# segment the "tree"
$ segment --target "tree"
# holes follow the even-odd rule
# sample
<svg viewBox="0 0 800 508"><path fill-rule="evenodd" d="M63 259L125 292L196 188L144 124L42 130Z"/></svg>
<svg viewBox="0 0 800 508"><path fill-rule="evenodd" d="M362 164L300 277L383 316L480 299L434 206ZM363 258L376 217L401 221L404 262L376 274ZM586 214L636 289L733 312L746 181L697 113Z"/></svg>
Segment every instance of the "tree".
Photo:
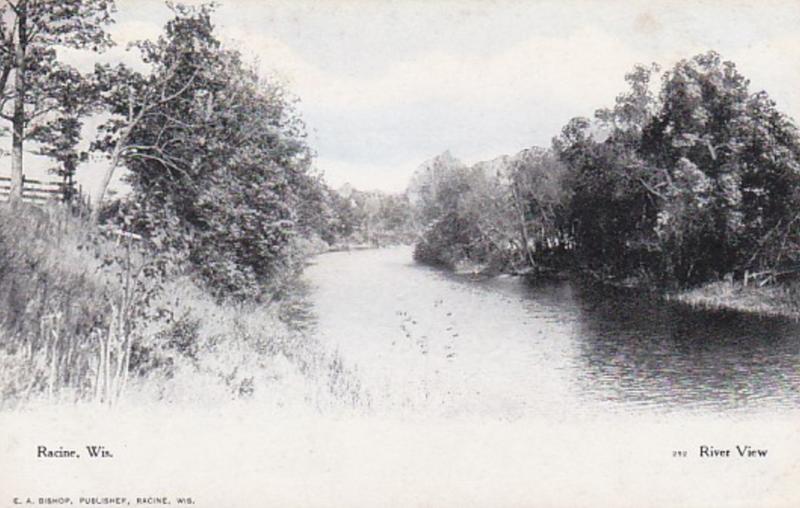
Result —
<svg viewBox="0 0 800 508"><path fill-rule="evenodd" d="M664 77L661 97L662 109L644 134L642 152L653 164L668 169L661 185L665 200L660 213L658 231L660 239L665 242L665 270L682 282L692 282L720 276L743 269L742 254L753 247L748 245L743 181L748 171L765 175L768 166L751 159L750 163L743 159L742 141L752 129L767 128L753 107L747 79L739 73L732 62L723 62L716 52L709 52L678 63ZM760 142L757 150L771 152L781 147ZM693 196L694 205L687 205L687 196Z"/></svg>
<svg viewBox="0 0 800 508"><path fill-rule="evenodd" d="M566 217L569 195L565 182L565 166L553 151L539 148L525 149L515 156L510 163L508 173L511 196L510 202L513 206L518 230L522 240L522 248L529 266L534 267L538 265L537 256L538 252L545 251L547 244L555 241L566 243L571 235Z"/></svg>
<svg viewBox="0 0 800 508"><path fill-rule="evenodd" d="M636 65L633 70L625 75L625 80L629 86L629 90L617 96L613 108L603 108L596 111L594 116L617 135L625 134L635 138L641 136L643 130L657 113L660 106L656 92L653 88L652 77L661 69L655 62L648 66Z"/></svg>
<svg viewBox="0 0 800 508"><path fill-rule="evenodd" d="M414 231L413 216L411 207L408 199L406 195L388 194L379 193L379 210L377 216L377 227L379 235L393 242L402 242L406 241L413 236Z"/></svg>
<svg viewBox="0 0 800 508"><path fill-rule="evenodd" d="M471 170L447 152L426 163L417 171L409 187L409 192L415 204L418 220L424 227L422 238L416 244L414 258L420 261L452 267L462 260L481 261L483 257L479 245L481 236L476 215L477 209L465 205L468 195L473 187Z"/></svg>
<svg viewBox="0 0 800 508"><path fill-rule="evenodd" d="M122 207L120 219L126 227L152 240L163 250L181 255L195 274L219 297L260 298L265 288L296 268L291 240L301 224L300 207L313 196L314 179L310 172L311 154L305 143L304 126L293 108L288 92L279 84L262 81L253 68L244 64L238 52L223 49L214 35L210 7L191 8L178 6L159 40L137 45L154 70L147 78L120 67L111 71L129 78L108 87L104 93L114 116L102 129L104 135L95 146L110 156L110 171L122 164L130 171L126 177L133 191Z"/></svg>
<svg viewBox="0 0 800 508"><path fill-rule="evenodd" d="M595 114L597 121L592 123L585 119L575 119L566 126L554 144L561 160L570 167L569 182L571 197L569 209L571 227L577 244L578 258L588 267L608 275L616 273L629 273L649 265L655 246L652 226L655 222L660 170L642 158L641 149L643 133L659 110L660 104L651 84L653 74L658 71L658 65L638 66L624 77L630 89L617 97L613 108L598 110Z"/></svg>
<svg viewBox="0 0 800 508"><path fill-rule="evenodd" d="M112 0L19 0L0 7L0 34L0 116L11 123L12 141L11 201L18 201L22 195L23 161L23 146L26 139L36 140L39 135L47 136L48 129L42 129L39 123L47 120L49 115L60 107L59 98L64 96L64 86L71 86L71 80L78 76L74 70L58 61L56 47L63 47L99 51L112 44L103 27L110 23L114 5ZM80 100L92 101L90 96Z"/></svg>
<svg viewBox="0 0 800 508"><path fill-rule="evenodd" d="M515 217L511 205L512 200L505 169L509 157L503 157L468 167L446 152L423 165L416 173L408 192L416 206L416 214L425 228L415 250L415 258L421 261L453 267L463 261L481 264L494 270L502 270L511 265L514 269L519 263L518 255L522 250L515 225Z"/></svg>
<svg viewBox="0 0 800 508"><path fill-rule="evenodd" d="M745 108L745 113L734 125L737 135L736 149L741 169L741 211L743 215L744 230L740 244L745 256L740 262L740 268L758 271L797 261L800 250L800 136L794 122L776 109L776 105L764 91L750 96Z"/></svg>
<svg viewBox="0 0 800 508"><path fill-rule="evenodd" d="M347 240L360 230L365 218L362 212L352 198L350 192L346 196L338 191L332 191L328 194L333 216L331 225L332 231L332 240L342 239Z"/></svg>
<svg viewBox="0 0 800 508"><path fill-rule="evenodd" d="M421 165L414 174L409 184L407 192L417 215L417 220L423 228L442 215L444 209L453 208L455 195L449 192L447 186L452 177L453 173L458 172L466 168L464 164L447 151Z"/></svg>
<svg viewBox="0 0 800 508"><path fill-rule="evenodd" d="M53 96L57 105L53 110L52 117L36 128L36 139L39 143L38 154L51 158L56 164L49 170L62 178L64 186L64 199L70 201L75 193L74 178L78 164L88 159L88 152L78 151L83 123L82 117L98 110L96 82L86 78L73 69L65 68L53 74L60 84L59 88L55 90Z"/></svg>
<svg viewBox="0 0 800 508"><path fill-rule="evenodd" d="M679 62L662 76L660 95L653 94L649 76L654 69L639 66L626 77L631 90L620 95L614 108L598 110L597 117L607 131L600 134L591 122L578 118L569 123L554 144L561 160L568 166L568 182L572 194L570 213L580 257L589 267L623 277L639 272L668 283L693 284L746 270L772 269L797 258L795 246L800 246L800 192L800 142L793 122L777 111L766 93L749 94L748 82L731 62L725 62L713 51Z"/></svg>
<svg viewBox="0 0 800 508"><path fill-rule="evenodd" d="M150 74L145 76L124 65L96 67L95 73L107 111L112 115L110 120L100 127L100 137L93 145L93 150L104 152L109 161L100 184L94 195L92 221L97 221L110 182L120 165L129 165L135 160L151 160L160 162L171 171L178 172L180 161L175 159L174 150L167 150L167 143L173 139L163 136L168 133L190 136L195 126L178 117L168 115L169 107L181 103L185 105L195 100L206 100L199 106L211 112L213 96L209 88L200 83L202 77L213 80L209 73L215 71L213 64L218 58L219 42L213 37L209 6L202 6L197 10L178 5L172 7L176 17L165 26L166 33L155 42L141 41L135 44L145 63L151 66ZM132 140L132 134L138 129L159 124L158 134L145 140Z"/></svg>

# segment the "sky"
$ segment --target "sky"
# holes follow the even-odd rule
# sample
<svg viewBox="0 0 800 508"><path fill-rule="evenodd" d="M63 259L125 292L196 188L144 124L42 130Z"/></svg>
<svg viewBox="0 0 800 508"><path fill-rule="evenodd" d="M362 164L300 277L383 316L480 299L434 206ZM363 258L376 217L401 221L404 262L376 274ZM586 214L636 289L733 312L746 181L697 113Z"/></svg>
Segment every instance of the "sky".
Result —
<svg viewBox="0 0 800 508"><path fill-rule="evenodd" d="M545 147L571 117L592 115L596 109L613 104L614 97L625 89L624 76L636 63L658 62L663 67L713 48L751 80L752 91L767 90L783 112L800 119L800 1L631 1L394 0L219 0L214 19L219 38L259 64L262 74L284 82L300 101L297 107L307 126L310 144L317 155L315 164L335 188L347 182L362 190L402 191L416 168L424 161L446 150L469 164L537 145ZM118 0L117 22L110 30L118 46L102 55L67 55L77 66L90 66L95 60L135 62L135 52L126 52L125 45L132 40L157 37L171 13L161 0ZM99 177L103 161L97 161L80 170L79 180L89 189Z"/></svg>

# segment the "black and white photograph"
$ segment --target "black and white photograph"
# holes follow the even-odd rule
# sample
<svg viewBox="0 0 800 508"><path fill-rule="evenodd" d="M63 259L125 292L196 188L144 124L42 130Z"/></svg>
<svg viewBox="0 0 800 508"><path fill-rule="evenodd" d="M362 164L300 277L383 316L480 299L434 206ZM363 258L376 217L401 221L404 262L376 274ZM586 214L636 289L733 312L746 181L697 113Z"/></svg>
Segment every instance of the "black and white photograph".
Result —
<svg viewBox="0 0 800 508"><path fill-rule="evenodd" d="M0 0L0 507L425 508L791 508L800 504L800 6L792 0Z"/></svg>

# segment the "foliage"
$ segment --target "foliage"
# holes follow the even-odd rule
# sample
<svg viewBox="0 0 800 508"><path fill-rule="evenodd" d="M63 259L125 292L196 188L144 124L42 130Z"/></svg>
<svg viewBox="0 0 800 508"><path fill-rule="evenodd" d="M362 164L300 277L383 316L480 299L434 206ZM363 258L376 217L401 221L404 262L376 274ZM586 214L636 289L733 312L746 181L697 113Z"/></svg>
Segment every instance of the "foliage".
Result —
<svg viewBox="0 0 800 508"><path fill-rule="evenodd" d="M416 174L409 189L416 201L417 220L426 226L415 252L415 258L421 261L453 267L463 262L478 264L491 271L516 271L534 267L539 268L550 261L552 250L562 240L560 219L566 198L561 180L564 172L562 164L548 150L528 149L512 157L504 157L467 167L446 153L423 165Z"/></svg>
<svg viewBox="0 0 800 508"><path fill-rule="evenodd" d="M38 143L38 154L51 158L55 164L49 170L63 179L65 186L65 200L69 201L75 196L74 179L79 164L88 161L88 152L78 150L78 146L82 139L83 117L97 110L97 90L95 80L82 76L72 69L66 68L54 74L53 78L61 84L53 93L57 106L53 107L50 118L35 131L35 138Z"/></svg>
<svg viewBox="0 0 800 508"><path fill-rule="evenodd" d="M566 219L571 193L566 181L566 168L553 151L539 148L530 148L522 151L511 159L508 170L512 209L516 214L515 229L525 257L519 263L527 263L531 266L545 265L551 267L562 267L569 257L566 252L571 249L572 237L571 225Z"/></svg>
<svg viewBox="0 0 800 508"><path fill-rule="evenodd" d="M729 274L778 268L796 262L792 257L799 238L797 225L799 158L797 129L789 119L777 111L765 92L750 94L747 81L730 62L722 62L718 54L711 52L680 62L662 76L660 95L651 92L650 77L657 67L639 67L627 77L632 90L620 96L614 109L598 111L597 116L607 131L604 139L592 132L593 124L581 118L570 122L553 145L568 168L572 197L570 212L580 259L590 268L619 276L644 273L668 283L693 284Z"/></svg>
<svg viewBox="0 0 800 508"><path fill-rule="evenodd" d="M409 187L409 192L413 197L418 220L424 227L422 238L417 243L414 254L415 259L433 264L440 264L453 268L460 262L467 260L480 263L487 261L487 250L477 223L478 209L472 206L468 199L470 189L482 176L479 171L473 171L446 152L421 166Z"/></svg>
<svg viewBox="0 0 800 508"><path fill-rule="evenodd" d="M30 206L16 209L17 213L6 210L0 223L0 297L4 303L0 312L0 356L13 358L26 367L28 373L3 386L2 399L25 401L37 394L43 394L52 399L72 400L89 399L112 402L124 392L133 344L139 340L145 324L164 318L163 310L150 304L160 290L165 267L146 255L148 247L127 243L112 231L98 233L82 220L72 217L66 208L59 206L43 209Z"/></svg>
<svg viewBox="0 0 800 508"><path fill-rule="evenodd" d="M348 192L348 196L340 206L344 207L340 223L351 232L351 237L358 243L370 244L376 246L392 244L405 243L413 238L415 228L410 204L406 195L399 195L389 194L377 191L360 191L354 189Z"/></svg>
<svg viewBox="0 0 800 508"><path fill-rule="evenodd" d="M22 151L25 140L37 141L45 145L41 153L55 158L60 172L68 176L72 174L80 156L75 152L76 140L80 130L79 118L91 112L95 101L91 80L58 59L57 48L64 47L83 50L100 51L111 45L111 41L104 29L111 21L114 4L111 0L20 0L16 2L6 2L0 9L0 117L11 123L12 138L12 199L19 199L22 191Z"/></svg>
<svg viewBox="0 0 800 508"><path fill-rule="evenodd" d="M167 326L156 327L137 344L135 376L131 380L140 396L172 403L189 402L217 403L234 399L257 399L260 405L271 404L281 407L292 403L321 405L361 404L368 401L353 373L343 366L338 355L326 352L324 345L307 333L310 312L306 286L294 279L290 296L275 302L246 304L218 301L186 277L178 277L168 282L157 304L172 309L175 317Z"/></svg>
<svg viewBox="0 0 800 508"><path fill-rule="evenodd" d="M270 304L248 305L221 303L186 277L164 277L175 273L158 257L150 256L153 246L123 235L114 228L100 232L84 219L75 218L61 205L44 209L23 204L18 210L0 209L0 394L0 408L22 406L33 401L114 403L122 396L175 401L220 400L256 396L283 404L288 400L338 403L342 395L356 402L361 396L361 386L337 358L306 334L309 318L304 288L292 287L291 296Z"/></svg>
<svg viewBox="0 0 800 508"><path fill-rule="evenodd" d="M305 142L304 126L294 108L295 100L281 84L262 80L237 52L224 49L214 35L210 7L173 7L175 15L159 39L135 44L150 71L141 73L123 65L97 66L91 79L56 61L55 46L100 49L109 43L102 28L112 4L100 1L51 3L19 1L14 8L21 26L47 19L53 23L37 28L38 43L25 49L42 59L22 68L32 86L3 95L5 101L14 100L14 121L28 124L26 139L37 139L39 152L55 160L55 170L69 181L87 154L78 152L83 116L101 111L104 123L90 149L108 156L108 165L91 220L73 217L65 207L42 210L22 204L3 213L0 229L0 314L0 402L24 402L41 395L52 400L93 400L111 404L123 395L130 381L185 375L193 369L208 371L236 396L251 396L261 380L275 378L273 357L288 359L302 375L322 377L332 391L351 393L351 385L338 357L330 358L308 340L303 327L310 318L296 280L313 237L318 235L333 243L353 224L343 224L337 208L344 202L311 167L311 153ZM380 196L376 214L367 216L370 228L400 228L409 210L402 198ZM113 173L124 166L133 192L118 201L102 202ZM2 47L3 83L17 70L12 34L2 32L11 46ZM220 315L236 317L219 329L212 320ZM169 300L189 288L190 303ZM18 97L29 101L20 118ZM51 11L41 12L30 10L48 4ZM15 149L21 148L21 136L15 135ZM199 302L203 312L186 307Z"/></svg>
<svg viewBox="0 0 800 508"><path fill-rule="evenodd" d="M713 51L677 63L657 80L658 65L638 66L625 76L630 88L618 96L613 107L597 110L595 119L573 118L553 141L553 150L532 149L468 167L446 153L423 165L413 178L408 192L415 200L417 219L426 229L415 251L418 260L453 266L463 260L513 271L525 266L534 268L565 267L575 260L583 268L602 277L690 285L731 275L770 270L794 270L800 260L800 144L795 124L778 110L765 92L750 94L747 81L731 62L725 62Z"/></svg>
<svg viewBox="0 0 800 508"><path fill-rule="evenodd" d="M258 298L279 273L292 269L291 239L302 227L311 227L311 215L300 212L313 206L309 201L321 199L317 182L310 174L310 153L304 141L304 129L283 86L262 81L254 70L245 65L237 52L225 50L214 36L208 6L195 9L176 7L175 18L168 23L159 41L138 43L144 59L153 68L150 76L142 76L123 67L98 69L105 85L104 96L114 117L102 128L104 135L94 146L108 154L113 166L118 158L129 170L128 180L133 189L116 221L154 241L161 249L182 253L196 275L219 297Z"/></svg>

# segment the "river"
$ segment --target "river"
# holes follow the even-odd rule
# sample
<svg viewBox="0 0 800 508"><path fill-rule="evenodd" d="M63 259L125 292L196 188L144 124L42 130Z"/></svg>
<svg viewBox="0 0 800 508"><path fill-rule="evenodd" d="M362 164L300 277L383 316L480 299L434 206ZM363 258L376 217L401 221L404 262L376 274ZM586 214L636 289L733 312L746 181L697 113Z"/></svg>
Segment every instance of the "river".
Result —
<svg viewBox="0 0 800 508"><path fill-rule="evenodd" d="M320 340L338 352L344 364L353 370L364 390L359 404L374 411L406 414L475 415L512 419L533 415L571 418L613 413L683 413L748 414L796 409L800 402L800 325L795 321L727 313L699 311L629 291L589 288L567 280L532 283L513 277L485 279L448 273L414 263L409 247L323 254L308 268Z"/></svg>

